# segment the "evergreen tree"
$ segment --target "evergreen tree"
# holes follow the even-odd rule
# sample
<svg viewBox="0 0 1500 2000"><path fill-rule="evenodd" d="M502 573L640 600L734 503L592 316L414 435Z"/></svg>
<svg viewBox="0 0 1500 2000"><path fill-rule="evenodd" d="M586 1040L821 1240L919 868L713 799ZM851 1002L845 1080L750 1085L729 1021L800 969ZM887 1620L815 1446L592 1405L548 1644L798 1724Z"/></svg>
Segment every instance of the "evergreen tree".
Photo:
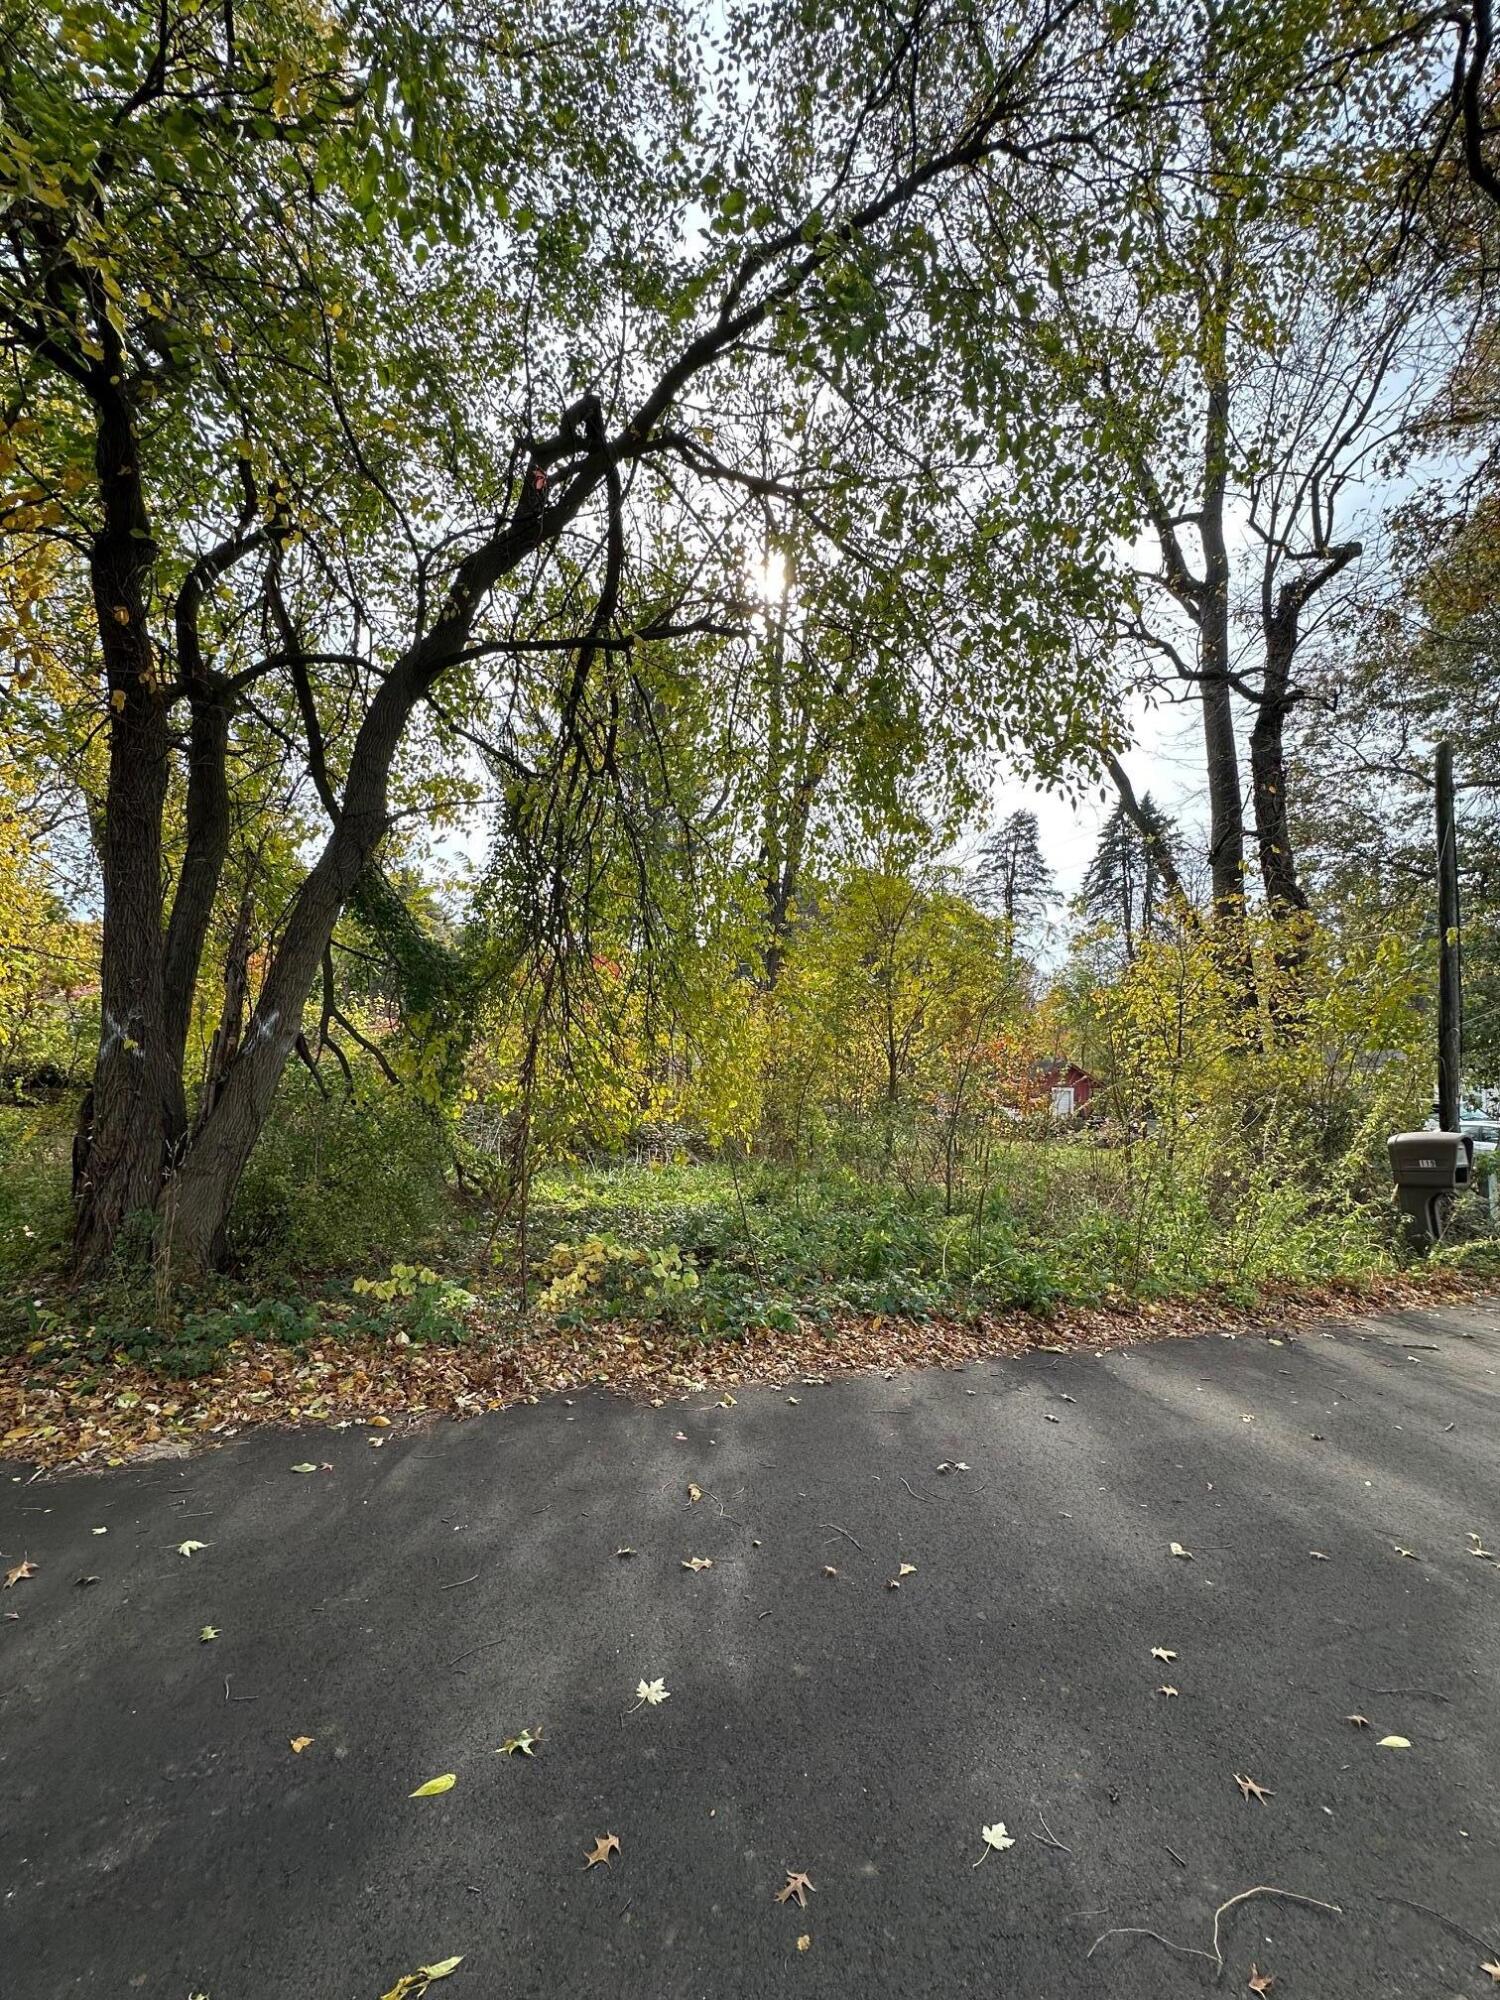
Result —
<svg viewBox="0 0 1500 2000"><path fill-rule="evenodd" d="M1119 934L1127 962L1134 960L1141 941L1160 925L1166 905L1165 886L1156 851L1158 841L1171 854L1176 844L1175 822L1158 807L1147 792L1140 801L1140 817L1151 830L1151 837L1128 815L1123 803L1117 804L1105 822L1084 880L1080 901L1085 914L1094 921L1112 925Z"/></svg>
<svg viewBox="0 0 1500 2000"><path fill-rule="evenodd" d="M1041 853L1036 813L1017 809L981 844L976 867L976 899L1002 921L1007 958L1015 956L1018 938L1043 921L1056 894L1052 872Z"/></svg>

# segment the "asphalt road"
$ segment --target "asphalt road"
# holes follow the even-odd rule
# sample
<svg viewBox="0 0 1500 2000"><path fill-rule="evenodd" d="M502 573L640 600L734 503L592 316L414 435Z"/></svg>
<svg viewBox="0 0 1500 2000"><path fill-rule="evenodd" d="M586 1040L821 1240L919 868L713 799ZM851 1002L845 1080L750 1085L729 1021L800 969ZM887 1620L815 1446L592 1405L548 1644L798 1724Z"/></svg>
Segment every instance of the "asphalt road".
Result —
<svg viewBox="0 0 1500 2000"><path fill-rule="evenodd" d="M462 1955L441 1999L1014 1994L1025 2000L1163 2000L1214 1990L1214 1962L1106 1930L1134 1925L1207 1953L1217 1905L1259 1883L1339 1906L1339 1913L1260 1898L1223 1915L1224 1992L1244 1992L1253 1961L1281 2000L1473 1995L1494 1990L1469 1931L1500 1947L1500 1566L1469 1551L1500 1546L1500 1306L1390 1318L1276 1344L1242 1335L749 1392L653 1409L599 1396L417 1430L259 1433L212 1455L86 1477L0 1480L0 1550L37 1567L0 1600L0 1991L10 2000L72 1995L376 2000L419 1966ZM806 1909L774 1900L789 1868L812 1878ZM534 1758L495 1752L525 1727L541 1738ZM610 1863L585 1869L585 1852L608 1833L621 1843ZM1016 1845L989 1852L980 1830L1001 1820ZM636 1684L661 1678L670 1698L637 1707ZM417 1785L451 1771L452 1790L412 1800ZM1264 1805L1241 1795L1236 1773L1269 1789Z"/></svg>

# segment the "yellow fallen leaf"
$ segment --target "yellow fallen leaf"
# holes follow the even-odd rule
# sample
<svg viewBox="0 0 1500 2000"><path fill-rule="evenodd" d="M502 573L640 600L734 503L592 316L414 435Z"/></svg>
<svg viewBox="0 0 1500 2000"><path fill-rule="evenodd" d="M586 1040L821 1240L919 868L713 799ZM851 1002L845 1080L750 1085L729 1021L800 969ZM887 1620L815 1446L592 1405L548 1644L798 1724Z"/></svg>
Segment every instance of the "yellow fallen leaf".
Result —
<svg viewBox="0 0 1500 2000"><path fill-rule="evenodd" d="M809 1950L812 1942L810 1934L801 1934L796 1941L796 1948L799 1953Z"/></svg>
<svg viewBox="0 0 1500 2000"><path fill-rule="evenodd" d="M299 1754L312 1744L315 1739L306 1735L290 1738L290 1748L295 1754Z"/></svg>
<svg viewBox="0 0 1500 2000"><path fill-rule="evenodd" d="M702 1495L702 1489L695 1483L689 1483L687 1490L690 1504L695 1504L701 1501Z"/></svg>
<svg viewBox="0 0 1500 2000"><path fill-rule="evenodd" d="M442 1794L453 1788L456 1783L456 1774L447 1772L423 1784L410 1794L410 1798L424 1798Z"/></svg>
<svg viewBox="0 0 1500 2000"><path fill-rule="evenodd" d="M381 1996L381 2000L417 2000L432 1981L448 1977L462 1961L462 1956L455 1956L418 1969L415 1973L404 1975L388 1992Z"/></svg>
<svg viewBox="0 0 1500 2000"><path fill-rule="evenodd" d="M1403 1736L1392 1734L1379 1739L1377 1747L1393 1749L1405 1749L1411 1747L1410 1741Z"/></svg>

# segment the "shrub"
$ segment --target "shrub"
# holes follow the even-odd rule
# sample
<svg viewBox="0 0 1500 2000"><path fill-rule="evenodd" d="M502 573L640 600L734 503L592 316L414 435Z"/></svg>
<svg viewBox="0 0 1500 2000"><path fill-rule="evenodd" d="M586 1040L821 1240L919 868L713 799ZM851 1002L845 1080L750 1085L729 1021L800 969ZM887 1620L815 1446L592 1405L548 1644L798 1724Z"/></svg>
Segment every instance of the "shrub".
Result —
<svg viewBox="0 0 1500 2000"><path fill-rule="evenodd" d="M248 1164L229 1222L231 1256L262 1269L338 1270L385 1263L393 1256L413 1253L433 1239L448 1209L445 1173L450 1154L440 1115L407 1092L370 1081L357 1099L335 1090L324 1100L311 1077L303 1074L287 1077L272 1116Z"/></svg>

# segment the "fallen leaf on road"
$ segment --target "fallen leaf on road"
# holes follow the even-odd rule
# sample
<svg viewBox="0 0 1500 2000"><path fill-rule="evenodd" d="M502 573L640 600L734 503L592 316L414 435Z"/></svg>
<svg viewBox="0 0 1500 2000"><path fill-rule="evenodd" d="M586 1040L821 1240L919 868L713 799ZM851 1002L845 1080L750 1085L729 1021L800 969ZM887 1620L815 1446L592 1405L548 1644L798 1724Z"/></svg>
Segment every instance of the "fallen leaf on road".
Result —
<svg viewBox="0 0 1500 2000"><path fill-rule="evenodd" d="M906 1562L901 1562L898 1568L898 1578L903 1578L916 1573L916 1566Z"/></svg>
<svg viewBox="0 0 1500 2000"><path fill-rule="evenodd" d="M413 1799L436 1796L451 1790L456 1783L456 1773L446 1773L426 1782L407 1796Z"/></svg>
<svg viewBox="0 0 1500 2000"><path fill-rule="evenodd" d="M786 1399L787 1403L792 1406L800 1406L800 1399L789 1395Z"/></svg>
<svg viewBox="0 0 1500 2000"><path fill-rule="evenodd" d="M1415 1552L1401 1545L1393 1545L1395 1552L1401 1557L1414 1560L1421 1560Z"/></svg>
<svg viewBox="0 0 1500 2000"><path fill-rule="evenodd" d="M1270 1992L1275 1983L1274 1975L1263 1975L1259 1973L1256 1962L1252 1961L1246 1987L1249 1991L1260 1996Z"/></svg>
<svg viewBox="0 0 1500 2000"><path fill-rule="evenodd" d="M540 1737L540 1730L534 1737L529 1728L523 1730L516 1736L505 1741L496 1753L508 1756L519 1754L529 1757L534 1756L534 1748Z"/></svg>
<svg viewBox="0 0 1500 2000"><path fill-rule="evenodd" d="M8 1589L12 1588L20 1581L32 1579L37 1573L38 1566L24 1559L6 1572L3 1588Z"/></svg>
<svg viewBox="0 0 1500 2000"><path fill-rule="evenodd" d="M1500 1984L1500 1960L1482 1963L1479 1969L1488 1975L1493 1983Z"/></svg>
<svg viewBox="0 0 1500 2000"><path fill-rule="evenodd" d="M840 1575L836 1566L824 1565L823 1570L824 1577L836 1578Z"/></svg>
<svg viewBox="0 0 1500 2000"><path fill-rule="evenodd" d="M203 1550L210 1545L197 1540L188 1540L178 1545L177 1552L181 1557L189 1558L196 1552Z"/></svg>
<svg viewBox="0 0 1500 2000"><path fill-rule="evenodd" d="M1169 1552L1172 1557L1189 1560L1194 1559L1191 1551L1176 1541L1169 1543Z"/></svg>
<svg viewBox="0 0 1500 2000"><path fill-rule="evenodd" d="M726 1408L730 1408L735 1406L736 1400L732 1394L725 1392L720 1401L720 1406Z"/></svg>
<svg viewBox="0 0 1500 2000"><path fill-rule="evenodd" d="M1316 1550L1311 1550L1308 1552L1311 1559L1325 1562L1331 1559L1324 1552Z"/></svg>
<svg viewBox="0 0 1500 2000"><path fill-rule="evenodd" d="M432 1981L448 1977L462 1961L462 1956L455 1956L433 1964L421 1967L415 1973L406 1975L399 1979L394 1987L381 1996L381 2000L418 2000Z"/></svg>
<svg viewBox="0 0 1500 2000"><path fill-rule="evenodd" d="M616 1549L615 1554L616 1558L630 1558L635 1556L638 1552L632 1547L626 1546L622 1546Z"/></svg>
<svg viewBox="0 0 1500 2000"><path fill-rule="evenodd" d="M1155 1659L1165 1662L1175 1660L1178 1656L1175 1651L1158 1646L1151 1649L1151 1656Z"/></svg>
<svg viewBox="0 0 1500 2000"><path fill-rule="evenodd" d="M1008 1835L1004 1822L998 1822L990 1826L982 1826L981 1835L984 1846L979 1860L972 1864L975 1868L985 1861L991 1851L1002 1851L1015 1845L1014 1838Z"/></svg>
<svg viewBox="0 0 1500 2000"><path fill-rule="evenodd" d="M611 1833L598 1838L593 1849L589 1851L586 1860L586 1869L602 1863L609 1864L613 1855L621 1851L621 1843L619 1837Z"/></svg>
<svg viewBox="0 0 1500 2000"><path fill-rule="evenodd" d="M658 1705L671 1697L669 1691L665 1689L663 1677L648 1683L644 1678L639 1682L636 1692L638 1702L650 1705Z"/></svg>
<svg viewBox="0 0 1500 2000"><path fill-rule="evenodd" d="M796 1948L799 1953L809 1950L812 1942L810 1934L800 1934L796 1941Z"/></svg>
<svg viewBox="0 0 1500 2000"><path fill-rule="evenodd" d="M687 1488L688 1497L691 1504L696 1504L702 1500L702 1489L695 1483L690 1483Z"/></svg>
<svg viewBox="0 0 1500 2000"><path fill-rule="evenodd" d="M1367 1717L1362 1714L1356 1713L1347 1715L1344 1720L1357 1728L1367 1728L1371 1726Z"/></svg>
<svg viewBox="0 0 1500 2000"><path fill-rule="evenodd" d="M200 1631L200 1643L207 1643L217 1640L219 1634L218 1629L206 1624Z"/></svg>
<svg viewBox="0 0 1500 2000"><path fill-rule="evenodd" d="M75 1578L75 1587L85 1587L97 1584L100 1580L97 1575L81 1575Z"/></svg>
<svg viewBox="0 0 1500 2000"><path fill-rule="evenodd" d="M1060 1423L1060 1418L1051 1413L1044 1413L1044 1421L1055 1424Z"/></svg>
<svg viewBox="0 0 1500 2000"><path fill-rule="evenodd" d="M774 1898L780 1905L795 1900L800 1907L806 1907L806 1896L808 1891L814 1891L814 1886L805 1872L787 1869L787 1882Z"/></svg>
<svg viewBox="0 0 1500 2000"><path fill-rule="evenodd" d="M291 1471L296 1474L311 1474L316 1472L317 1466L311 1462L304 1462L292 1466Z"/></svg>
<svg viewBox="0 0 1500 2000"><path fill-rule="evenodd" d="M683 1560L681 1567L695 1573L714 1567L712 1559L697 1557Z"/></svg>
<svg viewBox="0 0 1500 2000"><path fill-rule="evenodd" d="M1273 1793L1246 1774L1235 1774L1235 1780L1247 1802L1252 1798L1263 1804Z"/></svg>
<svg viewBox="0 0 1500 2000"><path fill-rule="evenodd" d="M1175 1686L1167 1685L1162 1685L1157 1688L1157 1693L1162 1696L1169 1698L1175 1698L1179 1696L1179 1691Z"/></svg>
<svg viewBox="0 0 1500 2000"><path fill-rule="evenodd" d="M299 1754L312 1744L315 1739L306 1735L290 1738L290 1747L294 1753Z"/></svg>
<svg viewBox="0 0 1500 2000"><path fill-rule="evenodd" d="M1410 1741L1403 1736L1392 1734L1379 1739L1377 1747L1392 1749L1405 1749L1411 1747Z"/></svg>
<svg viewBox="0 0 1500 2000"><path fill-rule="evenodd" d="M387 1429L391 1427L391 1419L384 1415L377 1415L368 1420L371 1427L378 1429Z"/></svg>
<svg viewBox="0 0 1500 2000"><path fill-rule="evenodd" d="M97 1536L107 1534L109 1531L107 1526L97 1526L90 1531Z"/></svg>

